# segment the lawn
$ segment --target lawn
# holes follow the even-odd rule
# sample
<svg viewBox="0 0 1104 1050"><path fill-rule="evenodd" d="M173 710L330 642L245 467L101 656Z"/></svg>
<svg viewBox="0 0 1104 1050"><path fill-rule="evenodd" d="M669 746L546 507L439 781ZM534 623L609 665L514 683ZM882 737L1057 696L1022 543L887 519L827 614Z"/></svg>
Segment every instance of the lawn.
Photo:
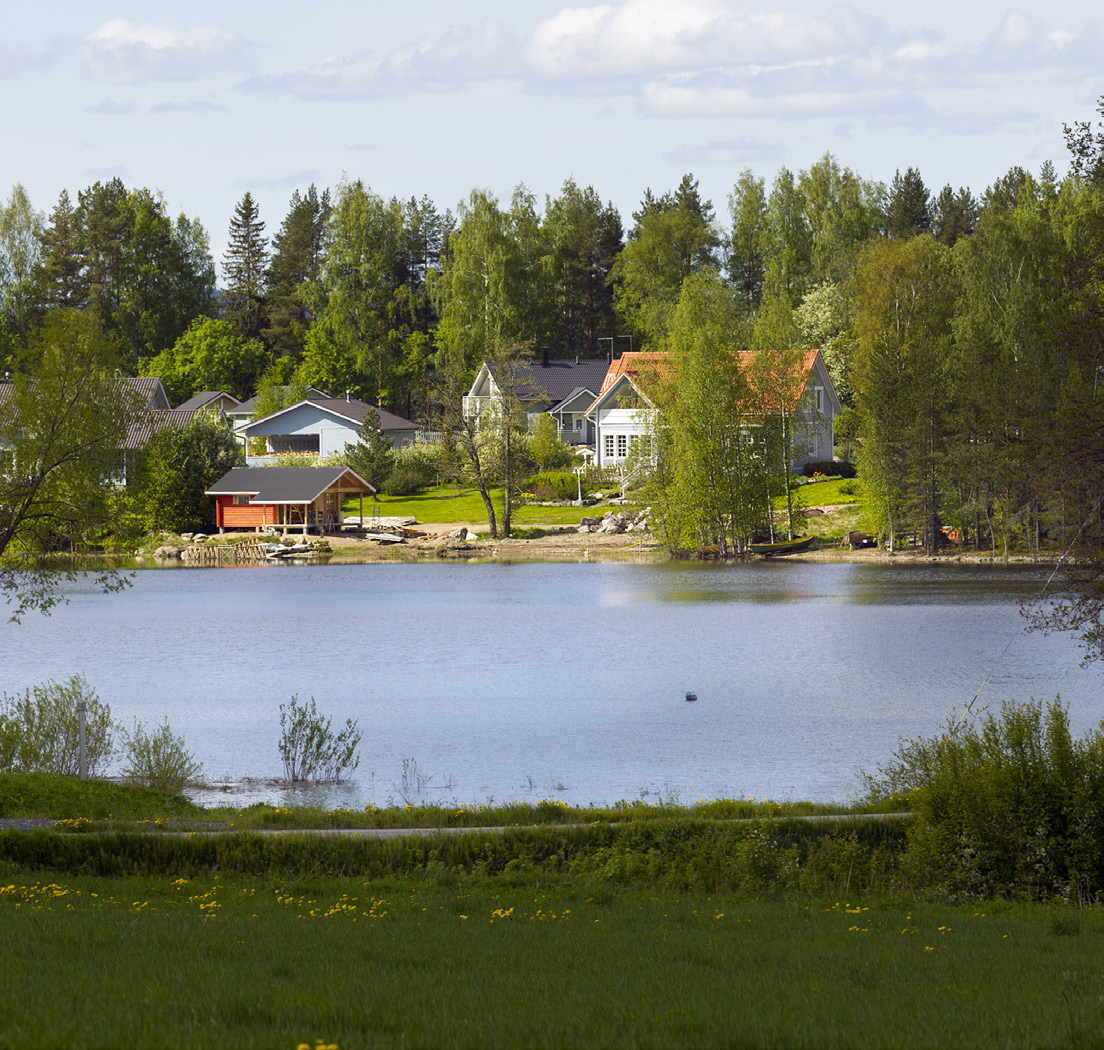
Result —
<svg viewBox="0 0 1104 1050"><path fill-rule="evenodd" d="M382 516L412 516L421 524L472 523L485 523L487 519L485 505L476 489L451 485L426 488L411 496L401 497L380 496L379 509ZM587 509L573 506L549 507L522 505L514 509L513 521L516 525L525 527L567 524L578 525L581 515L589 513ZM491 493L497 516L501 514L501 488L495 488ZM345 514L357 515L360 507L356 501L349 501L344 508Z"/></svg>
<svg viewBox="0 0 1104 1050"><path fill-rule="evenodd" d="M1103 928L1097 914L1068 908L909 905L852 899L777 902L602 885L554 888L523 879L469 880L448 886L432 880L256 877L159 878L19 875L0 878L0 1045L48 1047L541 1047L931 1047L1061 1047L1097 1044L1104 1025L1104 979L1099 964Z"/></svg>
<svg viewBox="0 0 1104 1050"><path fill-rule="evenodd" d="M401 497L381 496L378 507L384 517L413 517L422 524L486 523L485 507L477 489L452 485L426 488L411 496ZM794 495L805 505L813 507L838 504L857 504L860 498L855 492L857 484L854 480L835 479L804 484ZM572 524L577 525L581 516L593 512L587 508L522 505L514 509L513 521L520 527L548 526ZM355 500L345 503L345 514L354 515L359 513L359 504ZM497 515L501 507L501 488L492 490ZM784 497L777 497L775 503L781 508L785 506Z"/></svg>

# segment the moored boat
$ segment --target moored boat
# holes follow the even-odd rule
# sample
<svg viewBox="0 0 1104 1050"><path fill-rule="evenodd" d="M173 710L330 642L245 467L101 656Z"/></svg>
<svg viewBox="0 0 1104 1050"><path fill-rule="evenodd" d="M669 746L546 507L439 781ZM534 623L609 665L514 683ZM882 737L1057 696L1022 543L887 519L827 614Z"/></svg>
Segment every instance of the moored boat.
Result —
<svg viewBox="0 0 1104 1050"><path fill-rule="evenodd" d="M809 549L815 544L815 537L810 535L789 540L772 543L751 543L748 548L751 553L766 556L793 553Z"/></svg>

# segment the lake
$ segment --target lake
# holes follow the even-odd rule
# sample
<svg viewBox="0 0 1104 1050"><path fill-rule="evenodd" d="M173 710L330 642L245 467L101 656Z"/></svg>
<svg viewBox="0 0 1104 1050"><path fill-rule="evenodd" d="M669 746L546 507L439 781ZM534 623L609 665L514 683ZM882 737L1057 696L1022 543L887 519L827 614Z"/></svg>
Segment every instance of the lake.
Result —
<svg viewBox="0 0 1104 1050"><path fill-rule="evenodd" d="M1024 633L1017 599L1043 583L1044 571L1023 567L763 562L740 565L588 563L392 564L141 570L124 593L104 596L89 582L70 589L68 606L0 628L5 693L81 672L122 722L168 720L227 793L206 792L201 801L318 801L331 805L424 801L478 803L555 798L574 804L740 797L843 801L859 791L857 772L888 761L900 737L933 734L987 682L978 704L1063 696L1076 732L1099 724L1100 670L1079 668L1079 651L1071 639ZM363 733L360 767L347 785L304 794L257 781L280 776L279 707L293 696L315 699L336 724L356 718Z"/></svg>

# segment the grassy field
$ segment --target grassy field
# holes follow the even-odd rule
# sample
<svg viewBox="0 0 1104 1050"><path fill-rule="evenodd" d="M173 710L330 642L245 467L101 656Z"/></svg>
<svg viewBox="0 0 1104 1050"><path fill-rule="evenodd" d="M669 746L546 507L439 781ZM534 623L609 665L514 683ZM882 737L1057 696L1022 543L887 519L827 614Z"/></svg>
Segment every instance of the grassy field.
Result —
<svg viewBox="0 0 1104 1050"><path fill-rule="evenodd" d="M485 506L477 490L451 485L422 489L414 495L405 497L380 496L379 510L383 516L413 516L420 524L445 524L457 522L485 523L487 519ZM514 524L524 527L570 524L578 525L580 514L587 512L577 507L547 507L523 505L516 508L513 516ZM501 489L494 489L491 494L498 514L501 507ZM345 514L359 514L359 505L354 501L345 505Z"/></svg>
<svg viewBox="0 0 1104 1050"><path fill-rule="evenodd" d="M54 817L47 829L0 832L0 1047L625 1047L740 1046L783 1047L1061 1047L1104 1042L1104 917L1069 904L924 903L925 888L900 863L908 820L799 820L824 808L746 800L706 802L687 807L630 802L599 811L555 804L449 810L437 807L331 812L266 807L206 811L179 798L114 783L7 774L0 777L0 817ZM376 839L267 828L496 824L501 830ZM227 831L165 832L183 820Z"/></svg>
<svg viewBox="0 0 1104 1050"><path fill-rule="evenodd" d="M477 490L453 485L425 488L412 496L404 497L381 496L379 507L382 516L413 516L420 524L445 524L457 522L486 522L486 510ZM860 498L855 493L856 481L834 480L810 483L800 487L798 497L804 505L812 507L841 504L857 504ZM547 507L522 504L514 510L514 523L521 527L578 524L580 515L592 512L578 507ZM352 500L345 505L345 514L359 514L359 505ZM497 510L501 505L501 489L494 489L491 494ZM784 498L776 499L776 506L785 507Z"/></svg>
<svg viewBox="0 0 1104 1050"><path fill-rule="evenodd" d="M778 902L702 894L683 895L595 885L573 890L533 882L473 880L451 887L399 879L368 882L338 878L149 878L31 877L0 877L0 1045L15 1047L344 1047L827 1047L1060 1047L1097 1045L1104 1030L1104 977L1099 966L1103 930L1097 915L1058 908L905 906L853 899Z"/></svg>

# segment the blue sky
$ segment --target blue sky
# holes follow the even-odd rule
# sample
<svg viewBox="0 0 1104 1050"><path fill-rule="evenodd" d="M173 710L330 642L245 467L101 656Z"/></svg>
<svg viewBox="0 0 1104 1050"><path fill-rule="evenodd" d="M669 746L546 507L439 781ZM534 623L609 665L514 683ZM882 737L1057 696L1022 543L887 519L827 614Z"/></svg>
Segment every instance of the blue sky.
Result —
<svg viewBox="0 0 1104 1050"><path fill-rule="evenodd" d="M543 200L571 177L617 205L627 222L647 186L661 194L691 171L723 217L734 180L746 166L770 180L779 167L806 168L827 151L864 176L889 182L896 169L916 165L933 192L948 183L982 189L1016 163L1035 171L1048 158L1066 170L1062 123L1092 117L1104 87L1104 13L1089 3L968 3L940 0L900 7L865 2L836 6L797 0L777 6L714 0L627 0L570 6L545 0L406 3L340 0L168 4L68 2L20 4L6 14L0 46L0 98L5 112L0 195L21 181L37 208L49 212L62 188L72 195L96 180L114 177L162 192L171 211L202 219L219 254L234 206L247 189L257 198L270 235L277 230L293 190L358 177L384 197L428 194L441 209L452 208L477 185L506 198L523 181Z"/></svg>

